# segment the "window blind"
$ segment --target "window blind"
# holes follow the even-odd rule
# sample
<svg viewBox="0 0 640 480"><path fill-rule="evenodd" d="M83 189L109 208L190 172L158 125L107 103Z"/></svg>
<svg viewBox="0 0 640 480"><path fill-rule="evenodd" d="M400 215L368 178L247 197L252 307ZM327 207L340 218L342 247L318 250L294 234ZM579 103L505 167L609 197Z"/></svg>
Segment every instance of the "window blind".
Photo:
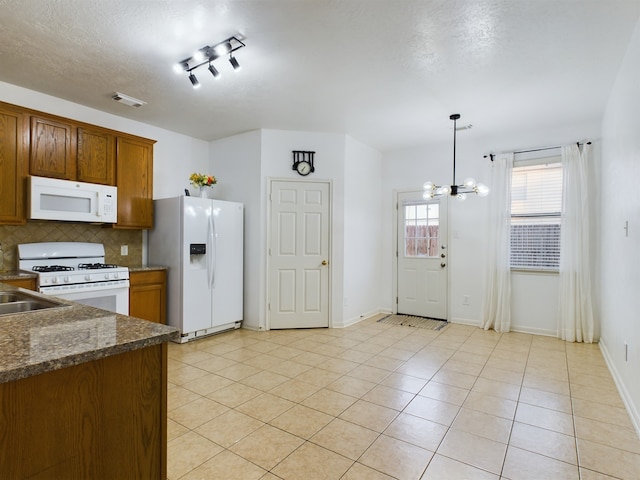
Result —
<svg viewBox="0 0 640 480"><path fill-rule="evenodd" d="M511 225L511 266L517 268L543 270L555 270L559 269L560 253L560 234L562 202L562 168L560 163L549 163L536 165L514 166L512 176Z"/></svg>

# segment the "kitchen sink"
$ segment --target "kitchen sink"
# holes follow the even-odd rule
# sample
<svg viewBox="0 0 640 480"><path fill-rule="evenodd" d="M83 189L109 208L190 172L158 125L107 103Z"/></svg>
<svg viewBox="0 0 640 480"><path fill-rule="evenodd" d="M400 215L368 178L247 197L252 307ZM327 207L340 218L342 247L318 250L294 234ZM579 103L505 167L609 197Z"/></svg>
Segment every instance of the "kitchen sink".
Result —
<svg viewBox="0 0 640 480"><path fill-rule="evenodd" d="M52 300L42 298L22 292L0 292L0 315L6 315L22 313L67 306L67 304Z"/></svg>

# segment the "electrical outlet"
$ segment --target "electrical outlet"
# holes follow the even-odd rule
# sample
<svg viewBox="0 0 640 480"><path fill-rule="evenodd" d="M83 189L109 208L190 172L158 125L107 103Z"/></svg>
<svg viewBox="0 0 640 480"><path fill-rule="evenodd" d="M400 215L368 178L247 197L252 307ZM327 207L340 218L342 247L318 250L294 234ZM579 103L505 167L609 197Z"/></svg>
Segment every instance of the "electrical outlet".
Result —
<svg viewBox="0 0 640 480"><path fill-rule="evenodd" d="M463 295L463 300L462 304L465 305L470 305L470 296L468 295Z"/></svg>
<svg viewBox="0 0 640 480"><path fill-rule="evenodd" d="M121 245L121 256L127 256L128 254L128 245Z"/></svg>

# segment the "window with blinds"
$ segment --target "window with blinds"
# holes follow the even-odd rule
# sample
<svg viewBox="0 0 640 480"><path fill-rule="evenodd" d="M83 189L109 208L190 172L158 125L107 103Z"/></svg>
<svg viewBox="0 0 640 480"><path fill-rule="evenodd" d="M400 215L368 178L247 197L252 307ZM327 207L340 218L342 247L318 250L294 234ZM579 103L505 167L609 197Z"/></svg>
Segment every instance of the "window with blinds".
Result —
<svg viewBox="0 0 640 480"><path fill-rule="evenodd" d="M544 270L558 270L560 259L560 238L562 199L562 168L558 158L554 163L514 166L512 174L511 225L511 267L521 269Z"/></svg>

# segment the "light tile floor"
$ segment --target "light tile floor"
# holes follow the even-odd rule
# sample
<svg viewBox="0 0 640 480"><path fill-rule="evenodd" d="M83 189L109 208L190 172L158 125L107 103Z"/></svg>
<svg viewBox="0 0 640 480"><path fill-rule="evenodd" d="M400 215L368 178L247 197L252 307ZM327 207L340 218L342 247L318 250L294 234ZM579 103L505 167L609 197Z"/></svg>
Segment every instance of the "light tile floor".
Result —
<svg viewBox="0 0 640 480"><path fill-rule="evenodd" d="M464 479L640 479L640 443L597 345L567 343L552 338L515 333L503 334L467 326L449 325L441 332L376 323L376 316L349 328L255 332L241 329L182 345L169 344L168 437L168 479L285 480L341 479L348 480L405 479L427 480Z"/></svg>

